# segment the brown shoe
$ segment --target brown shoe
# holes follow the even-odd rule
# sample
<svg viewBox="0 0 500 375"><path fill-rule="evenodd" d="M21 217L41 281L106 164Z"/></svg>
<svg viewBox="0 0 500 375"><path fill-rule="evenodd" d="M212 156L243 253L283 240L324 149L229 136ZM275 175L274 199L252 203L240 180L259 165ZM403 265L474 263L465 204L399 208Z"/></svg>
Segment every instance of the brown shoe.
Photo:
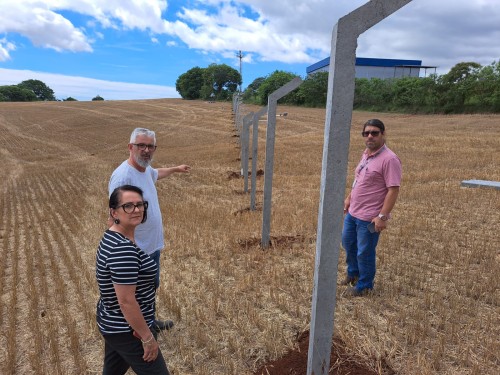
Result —
<svg viewBox="0 0 500 375"><path fill-rule="evenodd" d="M361 290L360 290L353 286L347 288L346 293L347 296L356 297L361 297L367 295L371 290L366 288Z"/></svg>
<svg viewBox="0 0 500 375"><path fill-rule="evenodd" d="M358 277L352 277L347 275L345 279L342 281L340 285L348 286L347 285L353 286L357 283Z"/></svg>

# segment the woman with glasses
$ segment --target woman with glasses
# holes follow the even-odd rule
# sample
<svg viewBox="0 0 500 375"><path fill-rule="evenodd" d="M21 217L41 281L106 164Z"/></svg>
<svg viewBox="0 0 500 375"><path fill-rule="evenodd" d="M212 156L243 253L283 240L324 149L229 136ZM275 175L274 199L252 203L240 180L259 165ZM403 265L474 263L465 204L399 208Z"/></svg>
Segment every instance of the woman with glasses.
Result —
<svg viewBox="0 0 500 375"><path fill-rule="evenodd" d="M105 341L103 375L124 375L130 367L138 374L169 374L166 364L156 340L157 333L152 328L155 315L155 279L158 266L145 252L136 245L134 237L135 228L146 221L148 202L144 201L142 189L131 185L125 185L115 188L109 199L109 209L113 224L104 234L99 244L96 259L96 276L100 294L97 306L97 321L98 327Z"/></svg>
<svg viewBox="0 0 500 375"><path fill-rule="evenodd" d="M160 256L165 246L163 220L160 208L160 199L156 186L157 182L175 173L189 173L191 168L187 165L180 165L176 167L167 167L153 168L151 164L156 150L156 136L154 131L144 128L137 128L132 131L128 145L129 157L114 170L109 181L108 190L110 196L116 187L124 185L133 185L142 189L144 198L149 202L147 222L138 226L135 232L135 243L158 264L158 272L156 276L156 288L160 285ZM170 330L174 325L173 321L158 318L155 322L154 328L159 332L163 330Z"/></svg>

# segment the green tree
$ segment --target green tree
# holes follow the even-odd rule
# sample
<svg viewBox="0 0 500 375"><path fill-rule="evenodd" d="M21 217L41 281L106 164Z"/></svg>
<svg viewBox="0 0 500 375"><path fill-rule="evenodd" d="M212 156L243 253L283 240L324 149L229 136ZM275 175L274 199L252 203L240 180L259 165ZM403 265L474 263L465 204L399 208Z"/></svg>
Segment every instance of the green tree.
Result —
<svg viewBox="0 0 500 375"><path fill-rule="evenodd" d="M466 101L473 96L473 92L476 84L481 66L480 64L473 62L462 62L457 64L446 74L440 77L440 103L445 113L461 113L466 111Z"/></svg>
<svg viewBox="0 0 500 375"><path fill-rule="evenodd" d="M199 99L201 94L201 90L204 83L203 77L204 69L199 67L195 67L180 75L176 81L176 89L183 99Z"/></svg>
<svg viewBox="0 0 500 375"><path fill-rule="evenodd" d="M260 99L260 104L266 105L268 100L268 96L275 91L290 81L298 75L293 74L293 73L277 70L267 77L263 83L259 86L258 91L258 95ZM295 89L279 100L280 103L296 105L302 102L300 97L298 94L298 89Z"/></svg>
<svg viewBox="0 0 500 375"><path fill-rule="evenodd" d="M0 101L16 102L20 102L35 101L37 100L35 93L30 89L23 88L18 85L10 85L8 86L0 86Z"/></svg>
<svg viewBox="0 0 500 375"><path fill-rule="evenodd" d="M490 65L481 68L477 75L477 80L475 84L473 95L469 99L469 104L475 106L479 111L494 112L500 112L500 62L494 62Z"/></svg>
<svg viewBox="0 0 500 375"><path fill-rule="evenodd" d="M406 108L411 106L415 104L419 95L418 91L419 83L420 78L416 77L406 77L402 78L394 79L392 84L393 94L393 102L396 108Z"/></svg>
<svg viewBox="0 0 500 375"><path fill-rule="evenodd" d="M31 80L26 80L17 85L21 88L26 89L32 90L36 96L38 100L47 101L55 101L56 99L54 95L54 91L43 82L39 80L29 79Z"/></svg>
<svg viewBox="0 0 500 375"><path fill-rule="evenodd" d="M260 102L258 99L258 90L261 84L265 81L265 77L260 77L255 79L252 83L248 85L243 94L243 100L245 101L249 101L256 104Z"/></svg>
<svg viewBox="0 0 500 375"><path fill-rule="evenodd" d="M226 100L231 98L233 94L237 91L238 85L240 85L242 81L241 76L237 70L225 64L211 64L203 71L204 84L201 90L201 97L204 99L210 99L212 92L217 100Z"/></svg>
<svg viewBox="0 0 500 375"><path fill-rule="evenodd" d="M419 78L418 94L416 96L416 103L414 103L414 108L413 112L418 112L433 113L440 112L438 101L439 100L438 93L438 82L437 75L433 74L428 77Z"/></svg>
<svg viewBox="0 0 500 375"><path fill-rule="evenodd" d="M93 99L92 97L92 101L102 101L105 99L103 98L99 95L95 96Z"/></svg>
<svg viewBox="0 0 500 375"><path fill-rule="evenodd" d="M329 72L318 72L308 76L299 87L298 92L302 102L307 106L312 107L325 107L326 105L328 86L328 80Z"/></svg>
<svg viewBox="0 0 500 375"><path fill-rule="evenodd" d="M65 99L62 100L65 101L76 101L78 100L72 97L68 97Z"/></svg>
<svg viewBox="0 0 500 375"><path fill-rule="evenodd" d="M354 108L359 109L384 110L389 110L390 108L393 97L393 90L392 88L393 80L389 79L384 79L374 78L370 79L362 78L357 78L355 81L355 85Z"/></svg>
<svg viewBox="0 0 500 375"><path fill-rule="evenodd" d="M456 84L465 82L473 76L481 66L480 64L473 62L461 62L452 67L448 73L443 76L443 82L447 83Z"/></svg>

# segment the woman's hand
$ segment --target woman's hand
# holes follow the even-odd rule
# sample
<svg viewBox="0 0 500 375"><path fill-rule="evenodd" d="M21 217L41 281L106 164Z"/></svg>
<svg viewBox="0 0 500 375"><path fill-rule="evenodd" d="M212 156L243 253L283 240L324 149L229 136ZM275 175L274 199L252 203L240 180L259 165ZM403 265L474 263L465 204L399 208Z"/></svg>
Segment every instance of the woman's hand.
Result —
<svg viewBox="0 0 500 375"><path fill-rule="evenodd" d="M140 308L135 297L136 285L114 284L114 288L116 293L121 310L125 318L133 330L133 335L141 340L144 351L143 357L144 361L149 362L156 360L159 350L159 346L150 329L147 325Z"/></svg>
<svg viewBox="0 0 500 375"><path fill-rule="evenodd" d="M141 339L144 351L143 357L144 361L149 362L156 360L159 350L159 346L152 333L151 334L149 338L145 340ZM134 334L135 336L135 331Z"/></svg>

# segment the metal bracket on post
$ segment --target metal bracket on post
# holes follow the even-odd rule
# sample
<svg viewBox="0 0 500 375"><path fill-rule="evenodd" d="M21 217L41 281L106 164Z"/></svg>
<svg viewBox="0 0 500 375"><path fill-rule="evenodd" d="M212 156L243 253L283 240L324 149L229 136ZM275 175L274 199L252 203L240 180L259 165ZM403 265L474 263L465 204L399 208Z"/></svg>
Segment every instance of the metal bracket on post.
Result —
<svg viewBox="0 0 500 375"><path fill-rule="evenodd" d="M254 114L253 112L249 112L243 119L243 123L242 130L240 137L241 151L241 173L244 177L244 193L248 192L248 169L249 147L249 128L253 118Z"/></svg>
<svg viewBox="0 0 500 375"><path fill-rule="evenodd" d="M307 375L327 375L329 371L336 299L336 283L343 217L343 206L347 173L348 156L354 94L355 54L359 35L413 0L372 0L340 19L333 29L328 85L328 91L324 138L323 156L317 231L316 254L308 358Z"/></svg>
<svg viewBox="0 0 500 375"><path fill-rule="evenodd" d="M262 115L267 112L268 108L267 105L254 114L253 120L252 137L252 161L251 184L251 200L250 207L251 211L256 211L256 176L257 170L258 148L258 130L259 120Z"/></svg>
<svg viewBox="0 0 500 375"><path fill-rule="evenodd" d="M264 179L264 190L263 213L262 233L261 246L266 249L269 245L270 237L271 198L272 200L272 181L273 175L274 153L275 135L276 119L276 112L277 102L279 99L300 86L303 80L299 77L296 77L280 88L269 95L268 100L268 114L266 134L266 153Z"/></svg>

